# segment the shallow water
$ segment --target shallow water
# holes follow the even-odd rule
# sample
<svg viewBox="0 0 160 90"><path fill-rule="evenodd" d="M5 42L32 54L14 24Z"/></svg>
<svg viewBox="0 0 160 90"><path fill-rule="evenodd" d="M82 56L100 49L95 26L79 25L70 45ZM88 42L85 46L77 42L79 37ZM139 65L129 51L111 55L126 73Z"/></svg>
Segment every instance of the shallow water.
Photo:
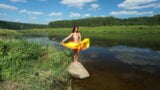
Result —
<svg viewBox="0 0 160 90"><path fill-rule="evenodd" d="M89 78L82 80L72 78L72 89L75 90L160 90L160 84L159 86L160 80L160 51L155 49L153 50L149 48L140 48L135 46L133 47L124 45L108 46L107 45L103 47L99 46L94 42L95 43L93 44L97 46L91 46L89 49L80 52L80 61L86 68L90 74L91 75ZM60 46L58 42L51 40L46 36L40 37L31 37L27 38L27 40L44 44L50 43L58 47Z"/></svg>
<svg viewBox="0 0 160 90"><path fill-rule="evenodd" d="M72 84L72 86L73 90L159 90L160 88L159 84L160 82L160 51L154 51L147 48L139 48L123 46L113 46L111 47L92 47L89 49L85 51L81 52L81 61L91 75L88 79L82 80L77 79L73 79Z"/></svg>

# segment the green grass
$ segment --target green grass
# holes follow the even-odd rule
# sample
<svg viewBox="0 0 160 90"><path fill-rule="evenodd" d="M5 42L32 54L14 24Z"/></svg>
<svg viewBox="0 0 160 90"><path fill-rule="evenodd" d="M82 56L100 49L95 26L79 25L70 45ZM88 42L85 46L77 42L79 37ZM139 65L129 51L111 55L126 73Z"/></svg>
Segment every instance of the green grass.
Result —
<svg viewBox="0 0 160 90"><path fill-rule="evenodd" d="M135 26L118 26L94 27L79 27L79 31L81 32L82 36L82 38L87 37L89 37L91 40L91 45L105 46L122 45L134 46L151 48L154 49L160 49L160 25L155 26L139 25ZM71 33L72 29L73 28L49 28L47 29L30 29L13 31L11 30L0 30L1 31L0 33L2 33L2 32L7 34L7 37L12 36L18 36L31 35L29 36L36 35L41 35L45 34L49 35L50 38L53 38L59 41L60 41L65 37ZM12 32L14 33L11 33Z"/></svg>
<svg viewBox="0 0 160 90"><path fill-rule="evenodd" d="M154 34L151 36L158 35L160 34L160 26L109 26L107 27L81 27L80 26L79 31L82 33L83 37L88 37L100 39L120 39L125 37L135 39L129 35L135 35L140 36L138 35ZM50 36L63 36L63 37L69 34L70 32L71 34L72 28L50 28L46 29L37 29L23 30L19 32L23 33L28 34L26 33L33 34L48 34ZM135 40L137 39L136 37Z"/></svg>
<svg viewBox="0 0 160 90"><path fill-rule="evenodd" d="M8 90L9 89L15 89L36 90L49 90L59 88L66 88L66 87L68 80L70 80L66 69L71 60L70 51L68 50L59 50L53 46L49 45L44 46L36 43L27 42L26 40L3 39L2 39L0 39L0 87L2 89Z"/></svg>
<svg viewBox="0 0 160 90"><path fill-rule="evenodd" d="M121 44L135 46L145 47L158 48L156 47L160 46L160 25L156 26L138 25L136 26L115 26L97 27L80 27L79 30L81 32L82 36L82 38L87 37L91 38L92 45L100 45L104 46L109 45L107 46L117 45ZM56 38L60 40L70 34L72 30L72 28L50 28L46 29L32 29L19 31L22 33L27 34L34 34L32 35L41 34L48 34L52 39L52 37Z"/></svg>
<svg viewBox="0 0 160 90"><path fill-rule="evenodd" d="M14 30L2 29L0 29L0 37L9 37L22 36L23 34Z"/></svg>

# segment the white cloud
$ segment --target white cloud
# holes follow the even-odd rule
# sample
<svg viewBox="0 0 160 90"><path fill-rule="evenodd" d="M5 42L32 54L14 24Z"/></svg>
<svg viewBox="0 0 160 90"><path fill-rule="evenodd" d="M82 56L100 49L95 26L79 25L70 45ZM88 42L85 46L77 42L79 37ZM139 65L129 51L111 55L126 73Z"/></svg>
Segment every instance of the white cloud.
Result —
<svg viewBox="0 0 160 90"><path fill-rule="evenodd" d="M52 21L58 21L62 20L62 18L59 18L51 20Z"/></svg>
<svg viewBox="0 0 160 90"><path fill-rule="evenodd" d="M29 12L25 9L18 11L21 13L25 13Z"/></svg>
<svg viewBox="0 0 160 90"><path fill-rule="evenodd" d="M0 13L0 16L6 16L6 14L4 13Z"/></svg>
<svg viewBox="0 0 160 90"><path fill-rule="evenodd" d="M62 16L64 14L61 12L53 12L48 15L50 16Z"/></svg>
<svg viewBox="0 0 160 90"><path fill-rule="evenodd" d="M141 12L137 11L113 11L109 14L117 16L118 15L153 15L155 13L152 11Z"/></svg>
<svg viewBox="0 0 160 90"><path fill-rule="evenodd" d="M4 9L13 10L18 10L18 8L14 6L9 5L1 3L0 4L0 9Z"/></svg>
<svg viewBox="0 0 160 90"><path fill-rule="evenodd" d="M15 2L20 2L25 3L27 1L25 0L9 0L12 2L17 3Z"/></svg>
<svg viewBox="0 0 160 90"><path fill-rule="evenodd" d="M49 0L35 0L37 1L44 2Z"/></svg>
<svg viewBox="0 0 160 90"><path fill-rule="evenodd" d="M70 17L80 17L82 15L80 13L70 12L69 18Z"/></svg>
<svg viewBox="0 0 160 90"><path fill-rule="evenodd" d="M100 9L98 4L91 4L90 8L88 9L90 10L97 11L95 10Z"/></svg>
<svg viewBox="0 0 160 90"><path fill-rule="evenodd" d="M31 11L24 9L22 10L20 10L19 13L24 13L30 15L42 15L43 13L44 12L35 11Z"/></svg>
<svg viewBox="0 0 160 90"><path fill-rule="evenodd" d="M151 49L146 49L142 48L144 49L130 47L118 46L113 46L115 47L111 47L109 50L113 53L115 54L116 58L123 62L128 64L141 65L153 65L160 66L160 59L159 61L160 55L159 56L158 52L150 50Z"/></svg>
<svg viewBox="0 0 160 90"><path fill-rule="evenodd" d="M17 2L26 3L28 1L26 0L9 0L12 2L16 3ZM48 0L35 0L38 1L40 1L43 2Z"/></svg>
<svg viewBox="0 0 160 90"><path fill-rule="evenodd" d="M100 15L100 17L107 17L104 15Z"/></svg>
<svg viewBox="0 0 160 90"><path fill-rule="evenodd" d="M80 8L80 9L87 3L95 2L97 0L61 0L61 2L60 3L64 5L66 5L70 7L73 7Z"/></svg>
<svg viewBox="0 0 160 90"><path fill-rule="evenodd" d="M30 19L34 20L38 18L39 17L33 16L29 16Z"/></svg>
<svg viewBox="0 0 160 90"><path fill-rule="evenodd" d="M21 20L20 19L16 19L13 21L17 22Z"/></svg>
<svg viewBox="0 0 160 90"><path fill-rule="evenodd" d="M48 0L40 0L38 0L43 2Z"/></svg>
<svg viewBox="0 0 160 90"><path fill-rule="evenodd" d="M129 9L137 9L150 8L159 8L160 7L160 3L156 1L159 1L157 0L126 0L124 1L117 6L122 8Z"/></svg>
<svg viewBox="0 0 160 90"><path fill-rule="evenodd" d="M84 14L83 17L90 17L92 15L88 14Z"/></svg>
<svg viewBox="0 0 160 90"><path fill-rule="evenodd" d="M73 18L80 17L91 17L91 14L88 13L83 15L79 13L71 12L70 11L69 17Z"/></svg>

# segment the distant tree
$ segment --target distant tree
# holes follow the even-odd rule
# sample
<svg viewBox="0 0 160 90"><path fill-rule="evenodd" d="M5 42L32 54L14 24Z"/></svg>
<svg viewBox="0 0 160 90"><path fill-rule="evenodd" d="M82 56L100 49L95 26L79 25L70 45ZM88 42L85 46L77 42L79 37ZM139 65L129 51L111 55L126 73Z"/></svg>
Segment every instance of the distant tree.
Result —
<svg viewBox="0 0 160 90"><path fill-rule="evenodd" d="M4 21L0 21L0 28L13 29L18 29L16 30L25 29L40 28L47 28L48 26L49 25L36 24L22 23L14 22Z"/></svg>
<svg viewBox="0 0 160 90"><path fill-rule="evenodd" d="M49 27L71 27L75 25L82 26L92 27L99 26L104 26L119 25L160 25L160 15L156 15L151 17L144 16L146 17L142 17L128 18L123 19L112 17L98 17L86 18L74 20L68 20L54 21L49 23Z"/></svg>
<svg viewBox="0 0 160 90"><path fill-rule="evenodd" d="M90 27L103 26L121 25L152 25L150 26L156 25L160 25L160 15L154 15L156 16L148 17L147 16L143 17L127 18L123 19L112 17L96 17L86 18L74 20L67 20L53 21L48 24L49 25L38 24L22 23L14 22L4 21L0 21L0 28L14 29L21 30L19 29L24 29L41 28L49 28L47 27L54 28L69 27L73 27L74 25Z"/></svg>

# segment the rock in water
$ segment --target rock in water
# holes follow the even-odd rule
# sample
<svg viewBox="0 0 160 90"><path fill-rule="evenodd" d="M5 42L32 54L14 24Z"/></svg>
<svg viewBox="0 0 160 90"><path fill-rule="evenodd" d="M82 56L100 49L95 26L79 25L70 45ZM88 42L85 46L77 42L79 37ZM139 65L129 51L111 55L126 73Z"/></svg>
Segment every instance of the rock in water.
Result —
<svg viewBox="0 0 160 90"><path fill-rule="evenodd" d="M72 62L69 66L68 70L71 75L72 76L76 78L83 79L88 78L90 76L88 72L85 68L80 62L74 63Z"/></svg>

